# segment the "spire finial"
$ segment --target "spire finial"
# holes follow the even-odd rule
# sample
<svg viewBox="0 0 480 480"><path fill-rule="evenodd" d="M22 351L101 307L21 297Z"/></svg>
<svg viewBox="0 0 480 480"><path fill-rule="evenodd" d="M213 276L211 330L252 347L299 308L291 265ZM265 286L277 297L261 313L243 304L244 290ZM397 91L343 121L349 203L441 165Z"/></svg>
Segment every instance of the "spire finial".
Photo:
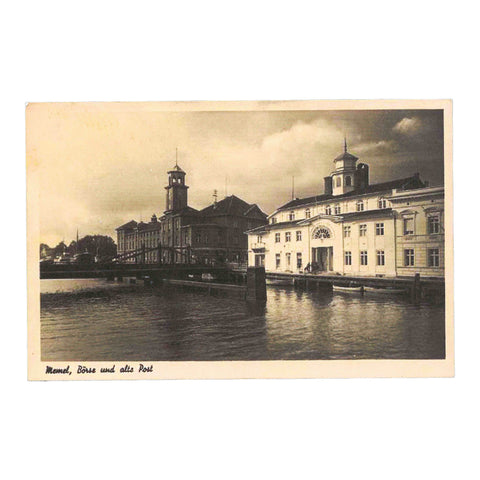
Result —
<svg viewBox="0 0 480 480"><path fill-rule="evenodd" d="M178 147L176 147L176 165L178 168Z"/></svg>
<svg viewBox="0 0 480 480"><path fill-rule="evenodd" d="M346 135L345 133L344 140L344 152L347 153L347 140Z"/></svg>

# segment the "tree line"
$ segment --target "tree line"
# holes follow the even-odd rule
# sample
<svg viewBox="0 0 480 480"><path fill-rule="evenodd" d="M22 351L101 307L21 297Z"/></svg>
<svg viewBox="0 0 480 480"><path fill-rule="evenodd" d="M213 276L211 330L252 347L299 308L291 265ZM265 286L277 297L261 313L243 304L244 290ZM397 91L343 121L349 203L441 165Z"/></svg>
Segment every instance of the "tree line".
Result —
<svg viewBox="0 0 480 480"><path fill-rule="evenodd" d="M76 241L71 241L68 247L64 241L59 242L55 247L51 247L47 244L43 243L40 244L40 258L45 258L49 257L54 258L64 255L73 256L76 254L85 253L89 253L101 258L106 257L111 257L117 255L117 247L114 241L110 236L96 235L88 235Z"/></svg>

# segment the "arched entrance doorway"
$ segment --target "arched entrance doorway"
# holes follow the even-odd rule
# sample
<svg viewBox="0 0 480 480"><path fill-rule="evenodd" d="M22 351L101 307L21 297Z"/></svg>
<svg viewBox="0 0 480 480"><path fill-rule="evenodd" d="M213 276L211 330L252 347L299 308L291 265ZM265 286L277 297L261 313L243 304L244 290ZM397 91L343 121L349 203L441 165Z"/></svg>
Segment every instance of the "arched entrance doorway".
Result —
<svg viewBox="0 0 480 480"><path fill-rule="evenodd" d="M333 246L331 245L332 239L332 233L330 229L324 226L318 226L313 230L312 235L312 272L324 272L333 271Z"/></svg>

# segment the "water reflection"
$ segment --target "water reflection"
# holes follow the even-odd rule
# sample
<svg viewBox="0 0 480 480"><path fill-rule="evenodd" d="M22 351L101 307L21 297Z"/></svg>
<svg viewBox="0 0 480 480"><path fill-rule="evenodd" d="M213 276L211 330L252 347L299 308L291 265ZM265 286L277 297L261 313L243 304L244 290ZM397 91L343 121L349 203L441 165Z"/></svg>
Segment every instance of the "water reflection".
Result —
<svg viewBox="0 0 480 480"><path fill-rule="evenodd" d="M338 293L325 289L306 291L296 290L292 287L268 287L268 298L266 304L249 303L239 299L208 296L204 294L181 292L172 289L108 283L98 280L80 287L73 281L42 281L41 323L42 359L70 361L136 360L225 360L312 359L391 358L445 358L444 306L424 303L413 305L404 297L373 297ZM60 288L51 282L61 282ZM57 290L64 293L47 294Z"/></svg>

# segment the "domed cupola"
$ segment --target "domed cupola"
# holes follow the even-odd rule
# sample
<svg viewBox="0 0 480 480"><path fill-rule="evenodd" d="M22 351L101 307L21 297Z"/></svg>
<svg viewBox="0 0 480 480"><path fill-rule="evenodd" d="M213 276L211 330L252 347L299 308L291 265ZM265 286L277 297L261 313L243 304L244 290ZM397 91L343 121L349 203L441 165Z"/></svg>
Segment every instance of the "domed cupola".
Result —
<svg viewBox="0 0 480 480"><path fill-rule="evenodd" d="M333 195L339 195L353 191L355 187L354 178L358 158L347 151L347 141L345 137L344 144L344 152L334 159L335 169L331 174L332 182L332 191Z"/></svg>

